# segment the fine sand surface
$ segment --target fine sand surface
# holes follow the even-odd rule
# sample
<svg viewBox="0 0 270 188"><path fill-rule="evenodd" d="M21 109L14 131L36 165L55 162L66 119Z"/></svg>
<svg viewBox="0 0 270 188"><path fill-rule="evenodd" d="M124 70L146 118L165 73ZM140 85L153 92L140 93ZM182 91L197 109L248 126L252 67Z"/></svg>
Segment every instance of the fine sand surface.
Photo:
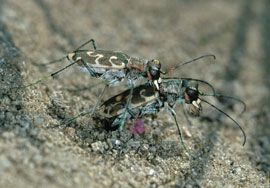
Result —
<svg viewBox="0 0 270 188"><path fill-rule="evenodd" d="M256 1L252 0L227 1L201 0L197 1L175 0L138 0L134 1L116 0L112 1L96 0L71 0L67 1L47 0L0 0L0 7L0 187L159 187L269 187L270 167L270 37L270 7L269 0ZM181 125L186 145L195 158L191 159L186 155L181 146L174 121L166 111L142 119L146 128L144 135L132 136L130 129L134 121L128 121L120 135L116 132L109 132L97 128L87 116L80 118L66 126L51 128L64 120L93 107L104 85L100 85L91 89L84 89L99 82L73 67L60 74L54 79L50 79L32 87L16 89L33 82L67 65L68 61L46 66L40 65L63 56L90 38L95 38L99 49L125 52L131 56L149 59L159 59L162 63L162 69L167 70L173 66L204 54L213 53L218 59L207 58L179 68L170 76L189 77L205 80L211 83L218 93L238 97L245 101L248 110L239 118L242 107L240 103L234 101L205 97L212 103L233 117L246 130L247 142L243 148L243 134L231 120L207 105L203 103L203 112L200 117L190 117L191 125L185 120L181 104L176 109L178 121ZM117 87L111 88L104 94L106 99L126 89L125 83ZM210 93L209 89L201 83L200 90Z"/></svg>

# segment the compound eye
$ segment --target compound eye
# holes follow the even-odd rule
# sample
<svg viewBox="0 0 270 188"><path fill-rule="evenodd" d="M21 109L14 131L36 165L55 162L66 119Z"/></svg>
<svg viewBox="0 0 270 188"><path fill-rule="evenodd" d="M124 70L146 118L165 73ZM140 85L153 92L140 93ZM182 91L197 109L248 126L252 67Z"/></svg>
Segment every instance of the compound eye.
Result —
<svg viewBox="0 0 270 188"><path fill-rule="evenodd" d="M162 68L161 67L161 64L159 60L153 59L151 61L151 65L157 68L158 69Z"/></svg>
<svg viewBox="0 0 270 188"><path fill-rule="evenodd" d="M188 87L186 91L187 94L191 103L193 102L191 101L197 101L198 97L199 97L199 93L198 90L197 90L193 88Z"/></svg>
<svg viewBox="0 0 270 188"><path fill-rule="evenodd" d="M150 75L151 75L153 80L155 80L159 79L160 75L160 70L159 70L152 68L150 70Z"/></svg>

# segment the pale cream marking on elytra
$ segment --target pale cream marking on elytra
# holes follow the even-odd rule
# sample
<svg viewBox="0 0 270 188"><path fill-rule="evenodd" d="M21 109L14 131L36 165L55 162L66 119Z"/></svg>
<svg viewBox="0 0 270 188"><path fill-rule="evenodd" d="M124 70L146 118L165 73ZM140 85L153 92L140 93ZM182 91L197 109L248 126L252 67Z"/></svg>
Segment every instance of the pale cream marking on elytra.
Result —
<svg viewBox="0 0 270 188"><path fill-rule="evenodd" d="M147 97L143 95L143 92L145 92L145 89L144 89L140 91L140 95L143 99L144 97L144 102L143 103L148 103L152 101L157 99L158 97L158 92L154 92L156 93L154 95L150 96ZM130 106L133 108L137 108L141 106L143 104L141 103L137 103L139 104L131 104Z"/></svg>
<svg viewBox="0 0 270 188"><path fill-rule="evenodd" d="M86 52L88 56L93 57L92 54L93 53L95 52L92 51L88 51Z"/></svg>
<svg viewBox="0 0 270 188"><path fill-rule="evenodd" d="M117 65L112 62L112 59L119 59L115 56L111 56L109 60L109 62L110 62L112 66L110 66L116 69L121 69L125 68L125 64L123 62L121 65Z"/></svg>
<svg viewBox="0 0 270 188"><path fill-rule="evenodd" d="M98 65L100 65L99 60L101 58L105 56L101 54L92 55L93 51L88 51L87 54L91 57L97 57L95 60L95 64Z"/></svg>
<svg viewBox="0 0 270 188"><path fill-rule="evenodd" d="M116 97L116 101L119 102L122 98L124 96L120 95Z"/></svg>
<svg viewBox="0 0 270 188"><path fill-rule="evenodd" d="M117 59L117 57L115 56L111 56L109 60L109 61L113 66L114 64L114 62L113 64L112 59Z"/></svg>
<svg viewBox="0 0 270 188"><path fill-rule="evenodd" d="M144 89L140 91L140 96L144 98L145 99L144 102L136 104L131 103L129 106L130 109L135 109L140 107L144 104L145 104L157 99L159 95L158 92L155 92L155 95L154 95L147 97L143 96L143 94L142 93L146 90ZM120 115L124 113L125 112L125 108L118 110L117 115Z"/></svg>
<svg viewBox="0 0 270 188"><path fill-rule="evenodd" d="M103 69L107 70L112 69L116 69L120 70L125 68L125 66L121 65L123 66L104 66L98 65L100 66L93 65L95 66L91 65L91 67L98 69Z"/></svg>
<svg viewBox="0 0 270 188"><path fill-rule="evenodd" d="M104 109L101 109L100 112L97 113L99 114L103 117L106 118L111 118L112 117L111 112L112 109L110 108L107 113L104 113Z"/></svg>
<svg viewBox="0 0 270 188"><path fill-rule="evenodd" d="M121 65L118 65L112 64L111 68L112 67L114 69L124 69L125 68L125 64L123 62Z"/></svg>
<svg viewBox="0 0 270 188"><path fill-rule="evenodd" d="M112 56L109 60L109 62L113 65L111 66L105 66L99 63L99 59L103 57L105 57L101 54L92 55L92 53L95 53L92 51L88 51L87 54L88 55L91 57L98 57L95 59L95 63L94 65L90 65L94 68L113 69L111 68L117 69L121 69L125 68L125 64L123 62L121 65L117 65L113 64L114 63L110 60L114 59L118 59L117 58L116 56Z"/></svg>
<svg viewBox="0 0 270 188"><path fill-rule="evenodd" d="M68 59L72 61L74 56L75 56L75 53L69 53L67 56Z"/></svg>
<svg viewBox="0 0 270 188"><path fill-rule="evenodd" d="M77 61L81 60L82 58L81 57L77 57L76 60Z"/></svg>

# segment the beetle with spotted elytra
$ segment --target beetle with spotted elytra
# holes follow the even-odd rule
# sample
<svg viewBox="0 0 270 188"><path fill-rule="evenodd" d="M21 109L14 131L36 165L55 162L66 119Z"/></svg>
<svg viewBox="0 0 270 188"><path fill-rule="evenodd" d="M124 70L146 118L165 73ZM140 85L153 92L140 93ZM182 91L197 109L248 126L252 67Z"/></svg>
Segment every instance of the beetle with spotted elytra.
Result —
<svg viewBox="0 0 270 188"><path fill-rule="evenodd" d="M161 70L161 63L159 60L155 59L150 60L142 58L135 57L131 57L123 52L119 52L107 50L101 50L97 49L97 45L94 39L90 39L78 47L70 53L58 59L42 65L42 66L56 63L62 61L66 59L70 61L70 64L55 72L33 83L24 87L29 87L41 82L49 77L53 77L61 72L74 65L77 65L77 67L85 72L89 73L90 76L97 78L101 80L105 80L106 86L118 86L125 78L128 82L128 85L133 86L138 78L146 78L149 82L154 84L157 90L159 89L159 84L162 80L161 74L165 74L169 73ZM209 57L213 57L215 60L215 56L211 54L207 54L181 64L179 64L170 69L171 71L181 66L198 60L202 58ZM85 45L92 43L93 50L88 50L82 49Z"/></svg>
<svg viewBox="0 0 270 188"><path fill-rule="evenodd" d="M24 87L31 86L57 74L74 65L86 72L91 76L105 81L106 86L101 93L95 106L93 107L91 112L83 112L61 123L61 125L69 124L69 123L77 118L88 114L93 115L97 108L102 115L97 118L106 126L113 129L117 128L121 129L126 119L131 119L138 116L140 118L148 114L154 114L163 109L165 103L167 104L169 113L174 117L179 133L181 143L187 153L189 153L184 144L180 128L176 119L175 107L178 102L189 104L191 107L191 113L198 115L201 110L201 101L205 102L231 119L241 130L244 136L244 144L246 139L245 133L239 124L227 114L205 100L198 96L205 96L224 97L234 99L233 97L220 95L216 94L212 86L206 82L201 80L197 80L205 83L212 87L214 94L212 95L208 95L204 94L198 90L198 85L196 79L182 79L165 78L160 75L169 73L161 70L161 64L159 60L149 60L131 57L124 53L105 50L98 50L95 41L91 39L70 53L63 57L47 64L52 64L66 59L70 61L71 63L65 67L36 82ZM109 99L99 106L99 104L107 87L120 85L118 84L126 78L131 88ZM209 55L204 55L181 64L179 64L170 69L172 71L177 68L205 57L216 57L210 53ZM136 87L134 84L138 78L146 78L147 82L144 84ZM91 42L94 49L92 50L82 50L83 47ZM244 104L240 99L235 99L241 102ZM196 82L189 82L189 80L195 81Z"/></svg>
<svg viewBox="0 0 270 188"><path fill-rule="evenodd" d="M192 156L186 147L183 140L181 130L177 120L177 116L174 109L179 102L182 106L185 114L185 103L189 108L188 112L193 115L199 116L202 110L202 102L206 103L233 121L242 132L244 139L243 145L245 145L246 139L246 135L240 124L229 115L203 98L203 96L221 97L231 99L240 102L244 107L241 114L245 111L246 107L245 103L240 99L230 96L225 96L220 94L216 94L212 85L205 81L189 78L191 79L173 78L164 78L160 85L160 90L157 91L153 86L148 83L140 85L134 88L132 97L127 111L127 115L125 115L125 111L128 101L128 96L130 92L130 89L106 100L99 108L93 117L96 126L101 126L108 130L117 130L121 125L122 119L134 119L141 118L147 115L156 114L163 110L166 105L169 114L174 118L180 138L180 141L186 153L192 157ZM213 94L206 94L198 89L199 85L198 82L204 83L211 87L213 91Z"/></svg>
<svg viewBox="0 0 270 188"><path fill-rule="evenodd" d="M48 78L56 75L70 67L76 64L78 68L87 73L92 77L102 80L104 80L106 85L110 87L117 86L126 79L128 82L128 84L131 88L139 78L146 78L149 82L154 83L158 90L158 82L161 82L160 74L167 74L161 70L161 64L159 60L155 59L149 60L141 58L132 57L122 52L118 52L107 50L101 50L97 49L97 45L94 39L90 39L70 53L58 59L42 65L48 65L65 60L66 59L70 61L70 64L55 72L25 87L28 87L40 82ZM81 49L85 46L90 43L92 43L94 49L90 50L86 49Z"/></svg>
<svg viewBox="0 0 270 188"><path fill-rule="evenodd" d="M126 78L130 83L131 81L136 82L137 79L141 77L147 78L147 80L154 83L158 88L158 82L160 82L160 73L164 73L160 70L161 68L161 64L159 60L147 60L138 58L130 57L126 54L120 52L116 52L103 50L78 50L68 54L66 58L72 62L76 62L79 68L85 72L87 72L93 77L104 80L108 80L107 86L116 86ZM131 83L128 84L131 85Z"/></svg>
<svg viewBox="0 0 270 188"><path fill-rule="evenodd" d="M90 39L71 52L59 59L50 62L44 65L54 64L54 63L62 61L66 59L70 61L70 64L55 72L33 83L23 87L23 88L32 86L58 74L61 72L74 65L77 65L77 67L87 73L92 77L94 77L104 81L105 86L98 98L97 102L93 108L92 113L98 106L103 97L105 92L108 87L117 86L124 80L126 79L130 88L129 100L133 94L133 89L135 85L137 79L141 78L145 78L150 85L153 85L156 90L159 90L159 86L162 81L161 74L165 74L169 73L161 70L161 64L159 60L155 59L149 60L141 58L131 57L124 53L107 50L98 50L96 43L94 39ZM215 60L215 56L211 54L207 54L178 65L177 65L169 70L171 71L181 66L198 60L202 58L209 57L213 57ZM91 42L93 46L93 50L88 50L82 49L85 45L90 44ZM126 104L125 113L126 114L129 104L130 99Z"/></svg>

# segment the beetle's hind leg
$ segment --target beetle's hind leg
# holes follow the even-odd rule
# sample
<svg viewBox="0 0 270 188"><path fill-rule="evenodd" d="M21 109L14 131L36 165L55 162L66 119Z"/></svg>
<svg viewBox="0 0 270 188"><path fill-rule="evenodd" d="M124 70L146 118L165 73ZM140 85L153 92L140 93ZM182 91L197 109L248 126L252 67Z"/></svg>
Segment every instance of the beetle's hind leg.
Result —
<svg viewBox="0 0 270 188"><path fill-rule="evenodd" d="M73 53L79 50L85 46L90 43L92 43L94 50L97 50L97 45L94 39L91 39L87 41L78 47L73 50ZM44 66L57 63L58 62L60 62L66 59L69 53L68 54L60 58L49 62L44 64L38 65L40 66Z"/></svg>
<svg viewBox="0 0 270 188"><path fill-rule="evenodd" d="M87 44L92 43L94 50L97 50L97 45L94 39L91 39L87 41L75 49L73 52L75 52L87 45Z"/></svg>
<svg viewBox="0 0 270 188"><path fill-rule="evenodd" d="M102 91L98 98L97 102L93 108L85 112L80 113L76 115L71 118L68 119L61 122L60 125L55 125L51 127L53 128L58 127L60 126L69 124L78 118L86 115L90 115L91 118L93 116L103 97L105 92L108 87L108 85L105 85L105 86Z"/></svg>

